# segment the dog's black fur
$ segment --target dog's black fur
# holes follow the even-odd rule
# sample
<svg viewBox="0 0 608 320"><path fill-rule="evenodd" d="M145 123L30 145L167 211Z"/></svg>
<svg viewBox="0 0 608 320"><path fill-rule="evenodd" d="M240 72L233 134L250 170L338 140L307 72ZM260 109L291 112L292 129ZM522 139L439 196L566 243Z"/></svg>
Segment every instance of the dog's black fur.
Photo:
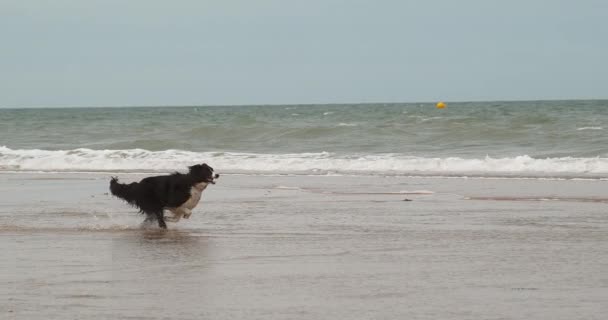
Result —
<svg viewBox="0 0 608 320"><path fill-rule="evenodd" d="M112 177L110 184L110 190L113 195L122 199L128 203L138 208L143 213L147 215L147 220L157 219L159 227L166 229L167 227L164 218L164 208L179 207L189 199L191 195L191 188L195 185L202 182L210 183L214 183L214 179L219 177L210 166L204 163L188 167L190 173L184 174L176 172L170 175L148 177L143 179L139 182L135 182L128 184L119 183L117 177Z"/></svg>

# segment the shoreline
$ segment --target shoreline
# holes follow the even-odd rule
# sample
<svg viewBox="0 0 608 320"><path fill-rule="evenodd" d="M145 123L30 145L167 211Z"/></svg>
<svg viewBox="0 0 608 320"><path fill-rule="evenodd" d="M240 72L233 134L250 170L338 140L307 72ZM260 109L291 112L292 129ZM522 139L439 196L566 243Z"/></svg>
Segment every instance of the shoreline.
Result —
<svg viewBox="0 0 608 320"><path fill-rule="evenodd" d="M572 174L542 175L535 175L499 174L492 175L482 174L463 174L459 173L449 174L422 173L418 174L406 173L401 174L391 173L372 172L366 173L337 173L281 172L271 173L265 172L230 171L226 172L222 172L222 175L233 176L295 177L358 177L395 178L426 179L465 179L528 180L538 180L559 181L563 180L582 181L608 181L608 175L593 175L588 176ZM64 171L60 170L49 171L35 170L0 170L0 175L55 175L59 174L74 175L93 175L98 176L127 174L125 175L157 175L170 174L174 172L184 170L123 170L114 170L80 171L68 170Z"/></svg>

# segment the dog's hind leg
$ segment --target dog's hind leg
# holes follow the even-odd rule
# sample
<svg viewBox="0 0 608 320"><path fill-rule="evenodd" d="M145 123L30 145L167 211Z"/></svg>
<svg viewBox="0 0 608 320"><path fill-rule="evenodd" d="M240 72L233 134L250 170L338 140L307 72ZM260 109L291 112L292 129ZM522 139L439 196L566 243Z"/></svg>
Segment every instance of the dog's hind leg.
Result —
<svg viewBox="0 0 608 320"><path fill-rule="evenodd" d="M155 210L155 212L154 212L158 221L158 223L159 227L163 229L167 229L167 226L165 222L164 215L162 208L159 210Z"/></svg>
<svg viewBox="0 0 608 320"><path fill-rule="evenodd" d="M142 212L146 214L146 218L144 222L155 220L159 221L158 222L159 227L163 229L167 229L167 228L164 217L164 213L162 207L152 207L148 206L147 208L142 209Z"/></svg>

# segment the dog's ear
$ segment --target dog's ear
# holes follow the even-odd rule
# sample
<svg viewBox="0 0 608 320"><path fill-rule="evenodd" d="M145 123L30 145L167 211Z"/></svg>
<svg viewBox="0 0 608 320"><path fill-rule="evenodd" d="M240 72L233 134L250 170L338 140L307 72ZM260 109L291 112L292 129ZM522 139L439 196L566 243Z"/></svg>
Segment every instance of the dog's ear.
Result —
<svg viewBox="0 0 608 320"><path fill-rule="evenodd" d="M214 169L205 163L203 163L200 165L204 168L207 168L211 170L212 171L214 171Z"/></svg>

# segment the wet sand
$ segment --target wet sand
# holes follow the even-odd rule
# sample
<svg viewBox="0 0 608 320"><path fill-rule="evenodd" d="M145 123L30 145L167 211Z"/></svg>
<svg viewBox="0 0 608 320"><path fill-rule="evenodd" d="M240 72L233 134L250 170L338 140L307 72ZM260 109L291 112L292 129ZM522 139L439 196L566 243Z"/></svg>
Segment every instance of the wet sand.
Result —
<svg viewBox="0 0 608 320"><path fill-rule="evenodd" d="M0 313L2 319L582 319L603 319L608 312L608 181L484 179L383 177L273 176L226 175L206 190L191 219L169 224L169 231L143 226L137 211L107 194L108 174L19 174L4 173L0 175ZM120 174L122 181L138 180L142 175Z"/></svg>

